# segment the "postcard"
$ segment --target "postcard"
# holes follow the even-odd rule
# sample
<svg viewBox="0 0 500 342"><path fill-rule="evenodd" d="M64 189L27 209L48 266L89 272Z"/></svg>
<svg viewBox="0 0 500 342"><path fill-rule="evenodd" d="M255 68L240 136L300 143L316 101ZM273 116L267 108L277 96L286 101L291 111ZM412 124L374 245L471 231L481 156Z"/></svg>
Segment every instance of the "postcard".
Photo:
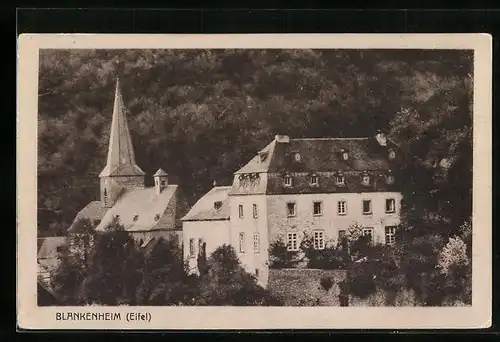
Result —
<svg viewBox="0 0 500 342"><path fill-rule="evenodd" d="M208 34L204 35L90 34L21 34L18 41L17 184L17 316L19 329L166 329L170 330L251 329L360 329L485 328L491 325L492 289L492 132L492 36L478 34Z"/></svg>

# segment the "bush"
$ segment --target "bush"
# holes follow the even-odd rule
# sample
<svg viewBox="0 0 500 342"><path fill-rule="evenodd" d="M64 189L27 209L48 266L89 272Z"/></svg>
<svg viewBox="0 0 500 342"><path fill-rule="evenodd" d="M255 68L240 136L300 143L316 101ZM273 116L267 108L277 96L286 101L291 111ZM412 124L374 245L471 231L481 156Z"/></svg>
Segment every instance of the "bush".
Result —
<svg viewBox="0 0 500 342"><path fill-rule="evenodd" d="M314 248L314 238L310 233L306 233L300 244L300 249L307 261L307 267L315 269L342 269L346 267L349 260L349 256L347 250L340 247L337 248L332 242L325 242L325 246L324 249L320 250Z"/></svg>
<svg viewBox="0 0 500 342"><path fill-rule="evenodd" d="M282 239L278 239L270 244L269 248L270 264L270 268L280 269L283 268L291 268L295 266L298 262L297 257L298 259L298 252L294 251L288 251L287 246Z"/></svg>

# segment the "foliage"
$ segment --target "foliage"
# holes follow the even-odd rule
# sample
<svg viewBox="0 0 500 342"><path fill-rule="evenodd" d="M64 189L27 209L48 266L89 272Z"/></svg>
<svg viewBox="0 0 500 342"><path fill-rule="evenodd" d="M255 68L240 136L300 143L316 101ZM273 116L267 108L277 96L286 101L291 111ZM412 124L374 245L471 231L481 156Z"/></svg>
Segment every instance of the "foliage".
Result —
<svg viewBox="0 0 500 342"><path fill-rule="evenodd" d="M439 254L439 257L437 266L441 273L447 275L452 272L452 268L463 267L467 266L469 263L467 256L466 246L464 242L458 237L450 237L448 242L443 248Z"/></svg>
<svg viewBox="0 0 500 342"><path fill-rule="evenodd" d="M323 249L317 249L314 245L314 235L306 231L300 245L300 250L304 255L304 256L307 261L307 267L317 269L343 269L347 264L349 256L347 250L337 246L331 241L324 241L325 245Z"/></svg>
<svg viewBox="0 0 500 342"><path fill-rule="evenodd" d="M287 268L291 268L295 266L298 262L298 251L289 251L286 244L282 238L278 238L278 239L270 243L269 250L270 267L276 269Z"/></svg>
<svg viewBox="0 0 500 342"><path fill-rule="evenodd" d="M326 137L371 136L378 129L387 130L403 149L424 162L411 164L400 170L405 176L405 195L414 193L415 203L406 203L418 213L429 211L440 214L446 224L439 227L448 230L448 220L471 216L472 153L471 125L472 81L472 53L462 51L426 50L281 50L50 50L40 51L38 141L38 218L40 235L56 235L65 231L77 212L99 194L97 176L105 164L116 76L119 76L138 164L150 176L159 166L167 168L173 182L182 186L191 204L211 187L214 179L220 184L231 183L233 171L245 163L277 134L284 133L296 137ZM432 166L446 157L445 168ZM429 176L424 183L422 175Z"/></svg>
<svg viewBox="0 0 500 342"><path fill-rule="evenodd" d="M209 269L207 273L200 276L198 284L198 296L193 299L195 305L213 305L217 306L222 305L250 306L259 305L257 306L279 305L280 303L278 299L274 297L266 290L257 284L256 278L252 275L246 272L240 264L239 260L233 248L228 245L223 245L215 250L209 259Z"/></svg>
<svg viewBox="0 0 500 342"><path fill-rule="evenodd" d="M267 291L257 284L255 277L249 274L242 268L234 251L231 246L222 246L213 253L207 263L207 271L198 276L188 275L185 271L182 259L182 251L175 239L157 239L153 248L149 251L139 249L130 235L125 231L118 221L113 221L104 232L95 233L95 242L91 247L87 265L83 265L83 260L70 250L61 257L60 265L52 277L53 287L63 305L87 305L91 304L110 305L280 305L280 302Z"/></svg>

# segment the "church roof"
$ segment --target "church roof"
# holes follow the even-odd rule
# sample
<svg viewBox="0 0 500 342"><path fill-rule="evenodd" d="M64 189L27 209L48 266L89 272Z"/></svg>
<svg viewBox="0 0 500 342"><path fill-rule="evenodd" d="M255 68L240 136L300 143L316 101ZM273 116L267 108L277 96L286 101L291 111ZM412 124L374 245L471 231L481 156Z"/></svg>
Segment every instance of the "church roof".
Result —
<svg viewBox="0 0 500 342"><path fill-rule="evenodd" d="M136 164L134 151L128 126L126 118L125 109L119 85L119 81L117 79L116 87L112 120L110 133L107 163L105 167L100 174L99 177L116 176L143 176L145 174Z"/></svg>
<svg viewBox="0 0 500 342"><path fill-rule="evenodd" d="M57 236L55 237L49 237L41 238L42 243L37 255L37 259L48 259L57 258L57 247L64 246L66 245L67 241L66 237Z"/></svg>
<svg viewBox="0 0 500 342"><path fill-rule="evenodd" d="M168 174L161 168L159 168L153 176L168 176Z"/></svg>
<svg viewBox="0 0 500 342"><path fill-rule="evenodd" d="M158 196L154 187L131 189L126 189L120 196L113 207L109 208L95 230L103 230L112 221L115 216L118 216L120 223L124 226L126 231L147 231L161 229L175 230L176 211L177 201L172 199L178 194L178 185L167 185Z"/></svg>
<svg viewBox="0 0 500 342"><path fill-rule="evenodd" d="M212 188L209 192L199 199L191 209L182 219L182 221L197 221L220 220L228 220L230 216L230 211L228 195L231 188L231 186L221 186ZM216 207L216 202L221 205Z"/></svg>
<svg viewBox="0 0 500 342"><path fill-rule="evenodd" d="M102 201L93 201L88 204L81 210L77 214L72 224L68 230L71 231L79 219L88 219L93 223L96 221L101 221L109 208L104 207Z"/></svg>

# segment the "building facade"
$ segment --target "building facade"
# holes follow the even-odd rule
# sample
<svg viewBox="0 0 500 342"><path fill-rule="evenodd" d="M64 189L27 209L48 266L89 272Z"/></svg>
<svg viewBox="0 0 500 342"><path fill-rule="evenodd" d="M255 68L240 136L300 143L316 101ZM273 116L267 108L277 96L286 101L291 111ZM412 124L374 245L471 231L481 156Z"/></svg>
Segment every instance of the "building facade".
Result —
<svg viewBox="0 0 500 342"><path fill-rule="evenodd" d="M182 245L182 224L180 220L189 210L185 197L178 185L168 183L168 174L160 168L153 176L154 186L145 186L145 172L136 164L134 150L125 114L125 110L119 85L117 80L107 160L105 167L99 175L100 187L100 200L91 202L79 212L69 230L75 229L77 220L88 219L97 231L103 231L116 218L143 248L149 246L159 238L175 238Z"/></svg>
<svg viewBox="0 0 500 342"><path fill-rule="evenodd" d="M232 245L246 270L256 276L260 284L267 285L269 260L269 246L273 241L282 240L292 252L298 250L304 235L309 233L313 238L314 249L323 249L329 244L339 243L355 226L374 243L389 244L394 243L396 226L400 223L399 218L401 207L400 176L393 170L398 170L402 157L396 145L380 132L376 136L359 138L291 139L287 136L279 135L244 166L234 174L233 184L227 193L228 215L224 230L229 230L229 234L217 234L219 241L212 241L211 251L224 243ZM209 239L211 227L198 220L199 229L184 234L197 234L197 239ZM194 236L186 235L184 241L188 243ZM210 202L210 198L204 196L203 201Z"/></svg>

